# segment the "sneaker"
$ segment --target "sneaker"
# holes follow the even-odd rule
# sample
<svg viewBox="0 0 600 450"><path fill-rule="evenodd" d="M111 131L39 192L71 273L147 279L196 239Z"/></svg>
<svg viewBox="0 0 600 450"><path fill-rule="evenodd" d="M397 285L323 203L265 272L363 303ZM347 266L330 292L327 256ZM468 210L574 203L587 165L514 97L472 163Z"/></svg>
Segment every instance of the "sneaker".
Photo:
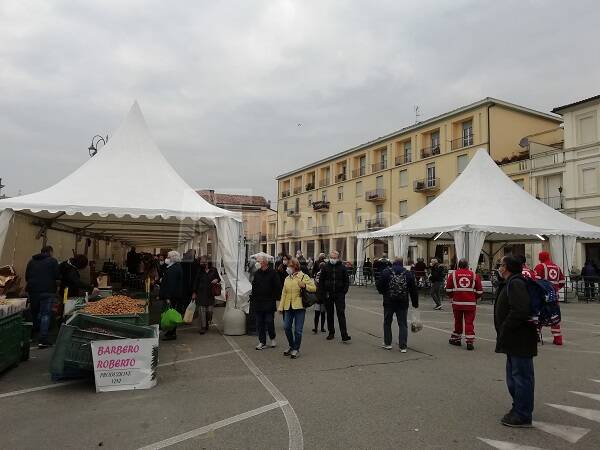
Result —
<svg viewBox="0 0 600 450"><path fill-rule="evenodd" d="M277 346L276 342L273 338L269 343L269 347L274 348Z"/></svg>
<svg viewBox="0 0 600 450"><path fill-rule="evenodd" d="M256 346L256 350L262 350L267 348L267 345L262 343L260 343Z"/></svg>
<svg viewBox="0 0 600 450"><path fill-rule="evenodd" d="M401 347L400 350L401 353L407 353L407 348L405 347Z"/></svg>
<svg viewBox="0 0 600 450"><path fill-rule="evenodd" d="M290 356L292 352L292 348L287 348L289 349L285 351L284 350L283 355L287 357L288 356Z"/></svg>
<svg viewBox="0 0 600 450"><path fill-rule="evenodd" d="M347 342L351 340L351 336L347 335L342 337L342 342Z"/></svg>
<svg viewBox="0 0 600 450"><path fill-rule="evenodd" d="M462 345L460 340L453 339L449 339L449 344L452 345L456 346L460 346Z"/></svg>
<svg viewBox="0 0 600 450"><path fill-rule="evenodd" d="M443 305L437 305L432 309L437 310L441 310L443 309L442 306Z"/></svg>
<svg viewBox="0 0 600 450"><path fill-rule="evenodd" d="M297 350L292 350L291 355L290 353L290 358L293 359L294 359L298 358L299 354L299 351Z"/></svg>
<svg viewBox="0 0 600 450"><path fill-rule="evenodd" d="M321 330L322 333L325 333L327 330L323 328Z"/></svg>
<svg viewBox="0 0 600 450"><path fill-rule="evenodd" d="M474 350L474 344L469 342L466 346L467 350L471 351Z"/></svg>
<svg viewBox="0 0 600 450"><path fill-rule="evenodd" d="M48 343L38 343L38 349L44 349L48 348L52 346L52 344Z"/></svg>
<svg viewBox="0 0 600 450"><path fill-rule="evenodd" d="M506 426L510 427L521 428L531 428L532 424L531 420L522 419L512 412L502 418L501 423Z"/></svg>
<svg viewBox="0 0 600 450"><path fill-rule="evenodd" d="M334 334L328 334L326 338L328 340L333 340L334 338Z"/></svg>
<svg viewBox="0 0 600 450"><path fill-rule="evenodd" d="M392 346L390 345L386 345L384 342L381 346L383 349L388 350L392 350Z"/></svg>
<svg viewBox="0 0 600 450"><path fill-rule="evenodd" d="M555 336L553 339L553 344L558 346L562 346L563 344L563 340L562 336Z"/></svg>
<svg viewBox="0 0 600 450"><path fill-rule="evenodd" d="M319 331L315 328L313 329L312 330L313 334L317 334L318 332Z"/></svg>

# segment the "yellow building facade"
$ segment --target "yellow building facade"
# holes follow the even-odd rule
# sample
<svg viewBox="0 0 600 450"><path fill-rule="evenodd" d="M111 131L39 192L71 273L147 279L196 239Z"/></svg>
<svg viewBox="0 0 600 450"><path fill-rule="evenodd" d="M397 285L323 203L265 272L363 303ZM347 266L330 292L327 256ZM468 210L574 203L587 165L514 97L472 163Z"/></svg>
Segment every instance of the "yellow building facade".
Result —
<svg viewBox="0 0 600 450"><path fill-rule="evenodd" d="M528 171L518 160L527 158L527 148L523 146L522 138L556 128L562 120L558 117L492 98L488 98L418 123L372 141L278 176L278 198L276 223L273 219L268 223L269 251L291 253L301 249L307 258L334 248L340 251L344 259L355 261L355 246L357 233L382 229L416 212L447 188L466 166L477 149L485 148L495 160L508 169L506 173L527 190L529 183ZM368 257L378 257L387 251L388 241L376 241L365 250ZM423 250L413 249L411 257L425 256Z"/></svg>

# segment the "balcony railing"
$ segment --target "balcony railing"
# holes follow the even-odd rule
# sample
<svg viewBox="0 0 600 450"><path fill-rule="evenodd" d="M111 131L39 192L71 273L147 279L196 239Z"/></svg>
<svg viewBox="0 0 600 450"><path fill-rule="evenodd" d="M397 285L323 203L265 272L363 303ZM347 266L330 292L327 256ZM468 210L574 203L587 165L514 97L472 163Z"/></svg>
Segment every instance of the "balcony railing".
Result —
<svg viewBox="0 0 600 450"><path fill-rule="evenodd" d="M283 198L291 196L290 195L290 191L289 189L287 190L283 190L281 194Z"/></svg>
<svg viewBox="0 0 600 450"><path fill-rule="evenodd" d="M428 147L421 149L420 153L421 159L423 159L435 156L440 154L441 152L440 146L439 144L434 146Z"/></svg>
<svg viewBox="0 0 600 450"><path fill-rule="evenodd" d="M299 217L301 214L299 209L294 208L292 209L287 210L287 216L290 217Z"/></svg>
<svg viewBox="0 0 600 450"><path fill-rule="evenodd" d="M319 183L320 188L321 187L328 186L330 183L330 181L328 177L327 178L321 179Z"/></svg>
<svg viewBox="0 0 600 450"><path fill-rule="evenodd" d="M557 196L555 197L551 197L539 198L537 199L541 201L552 208L558 210L563 209L563 197L561 196Z"/></svg>
<svg viewBox="0 0 600 450"><path fill-rule="evenodd" d="M259 233L259 241L262 242L266 242L267 240L267 235L262 233Z"/></svg>
<svg viewBox="0 0 600 450"><path fill-rule="evenodd" d="M356 169L355 168L352 172L352 177L355 178L366 175L366 168L364 167Z"/></svg>
<svg viewBox="0 0 600 450"><path fill-rule="evenodd" d="M316 201L312 203L313 209L315 211L328 211L330 206L330 202L328 201Z"/></svg>
<svg viewBox="0 0 600 450"><path fill-rule="evenodd" d="M386 226L385 222L383 218L375 218L377 219L368 220L365 222L365 226L367 230L377 230L385 228Z"/></svg>
<svg viewBox="0 0 600 450"><path fill-rule="evenodd" d="M341 173L336 176L336 181L339 182L346 181L346 173Z"/></svg>
<svg viewBox="0 0 600 450"><path fill-rule="evenodd" d="M376 190L369 191L365 193L365 200L368 201L377 202L384 201L386 197L386 194L385 189L374 189Z"/></svg>
<svg viewBox="0 0 600 450"><path fill-rule="evenodd" d="M314 182L310 182L305 185L305 190L307 191L314 190L315 188L315 184Z"/></svg>
<svg viewBox="0 0 600 450"><path fill-rule="evenodd" d="M414 192L431 192L440 190L440 186L439 178L425 178L427 179L415 180L414 183Z"/></svg>
<svg viewBox="0 0 600 450"><path fill-rule="evenodd" d="M395 164L396 166L406 164L411 162L411 157L409 153L408 155L404 155L398 156L395 158Z"/></svg>
<svg viewBox="0 0 600 450"><path fill-rule="evenodd" d="M276 239L276 234L274 233L269 233L267 236L267 240L270 241L275 241Z"/></svg>
<svg viewBox="0 0 600 450"><path fill-rule="evenodd" d="M379 171L384 170L387 168L387 164L385 161L381 161L381 162L373 164L372 165L372 172L375 172Z"/></svg>
<svg viewBox="0 0 600 450"><path fill-rule="evenodd" d="M565 163L564 153L561 151L555 153L537 154L531 156L531 169L539 169L552 166L561 165Z"/></svg>
<svg viewBox="0 0 600 450"><path fill-rule="evenodd" d="M454 138L451 142L451 150L455 150L463 148L470 146L472 146L474 142L474 136L473 134L469 134L462 137L455 139Z"/></svg>
<svg viewBox="0 0 600 450"><path fill-rule="evenodd" d="M313 227L313 234L318 235L324 234L328 234L329 232L329 227L327 226L315 226L317 227Z"/></svg>
<svg viewBox="0 0 600 450"><path fill-rule="evenodd" d="M299 237L300 235L300 234L299 230L291 230L293 231L289 231L282 234L282 237L287 238Z"/></svg>
<svg viewBox="0 0 600 450"><path fill-rule="evenodd" d="M293 189L294 194L300 194L302 191L302 187L300 186L294 187L294 191Z"/></svg>

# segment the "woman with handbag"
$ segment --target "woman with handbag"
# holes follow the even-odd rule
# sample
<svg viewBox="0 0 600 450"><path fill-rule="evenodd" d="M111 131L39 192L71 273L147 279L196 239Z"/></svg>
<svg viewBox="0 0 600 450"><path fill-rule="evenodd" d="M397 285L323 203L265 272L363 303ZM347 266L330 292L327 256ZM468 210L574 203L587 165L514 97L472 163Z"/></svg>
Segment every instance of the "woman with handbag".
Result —
<svg viewBox="0 0 600 450"><path fill-rule="evenodd" d="M215 296L221 295L221 280L217 270L210 261L207 262L205 258L201 258L199 269L194 282L194 286L192 296L192 300L196 301L199 308L199 329L200 334L206 333L212 321L213 310L215 302Z"/></svg>
<svg viewBox="0 0 600 450"><path fill-rule="evenodd" d="M289 345L289 348L283 354L294 359L298 357L301 343L305 316L305 304L312 302L316 288L314 281L307 275L301 271L299 262L296 258L292 258L288 261L287 270L287 276L285 280L278 309L279 312L283 314L284 328Z"/></svg>

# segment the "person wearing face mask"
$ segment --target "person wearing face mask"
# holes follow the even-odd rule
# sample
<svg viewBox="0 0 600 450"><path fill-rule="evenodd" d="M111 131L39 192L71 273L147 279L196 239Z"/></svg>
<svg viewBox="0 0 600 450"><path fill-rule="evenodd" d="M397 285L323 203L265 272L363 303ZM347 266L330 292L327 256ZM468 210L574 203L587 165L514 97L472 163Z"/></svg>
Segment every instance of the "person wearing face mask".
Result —
<svg viewBox="0 0 600 450"><path fill-rule="evenodd" d="M301 269L303 273L308 274L308 265L307 261L303 255L302 251L298 250L296 253L296 259L298 259Z"/></svg>
<svg viewBox="0 0 600 450"><path fill-rule="evenodd" d="M284 328L289 345L288 351L283 352L284 356L289 356L293 359L298 358L302 338L305 315L305 310L302 300L302 289L306 289L309 292L316 292L317 289L313 280L307 275L300 270L300 264L296 258L289 260L286 271L288 275L285 280L280 300L278 311L283 314L284 324Z"/></svg>
<svg viewBox="0 0 600 450"><path fill-rule="evenodd" d="M333 249L330 253L329 263L327 263L321 273L319 281L319 288L324 299L326 307L328 331L327 340L332 340L335 336L334 309L335 308L341 335L342 342L346 342L352 340L348 334L345 313L345 296L349 289L350 282L347 269L339 258L339 252Z"/></svg>
<svg viewBox="0 0 600 450"><path fill-rule="evenodd" d="M268 258L264 256L258 256L255 265L256 272L252 281L252 288L250 296L250 307L256 318L256 325L259 341L256 350L262 350L269 347L274 348L276 344L275 340L276 336L274 324L274 313L276 310L276 301L281 295L281 283L278 275L274 269L269 266ZM267 331L270 341L267 346Z"/></svg>
<svg viewBox="0 0 600 450"><path fill-rule="evenodd" d="M211 262L207 261L206 257L200 258L200 266L194 281L192 296L199 308L199 334L205 334L211 324L215 300L213 287L221 281L218 271L214 268Z"/></svg>
<svg viewBox="0 0 600 450"><path fill-rule="evenodd" d="M513 402L513 408L500 420L503 425L513 427L531 427L534 404L534 389L535 381L533 359L537 354L537 331L535 325L530 322L531 308L526 282L522 275L523 266L520 260L512 255L507 255L502 259L498 270L500 274L500 284L494 307L494 323L497 334L496 345L496 353L505 353L507 357L506 366L506 383Z"/></svg>
<svg viewBox="0 0 600 450"><path fill-rule="evenodd" d="M284 283L288 275L287 271L288 263L288 261L292 258L288 255L283 255L281 260L279 264L277 265L276 266L276 270L278 275L280 279L280 284L283 290Z"/></svg>
<svg viewBox="0 0 600 450"><path fill-rule="evenodd" d="M160 286L159 296L161 300L169 300L172 308L177 309L181 309L183 290L183 271L180 263L181 259L179 252L175 251L170 251L165 260L166 269ZM163 337L163 340L172 340L176 339L176 327L171 330L167 331Z"/></svg>

